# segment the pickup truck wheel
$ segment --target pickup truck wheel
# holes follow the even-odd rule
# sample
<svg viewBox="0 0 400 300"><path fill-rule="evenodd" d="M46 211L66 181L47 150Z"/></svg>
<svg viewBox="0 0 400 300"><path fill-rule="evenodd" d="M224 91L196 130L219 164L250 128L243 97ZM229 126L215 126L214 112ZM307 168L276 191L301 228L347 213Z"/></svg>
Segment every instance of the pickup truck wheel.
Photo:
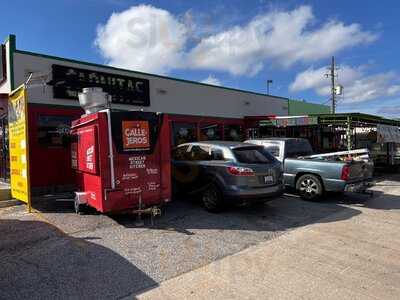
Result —
<svg viewBox="0 0 400 300"><path fill-rule="evenodd" d="M314 175L308 174L304 174L306 175L303 175L298 179L296 184L296 188L302 198L306 200L315 200L319 198L322 194L323 192L323 188L320 179Z"/></svg>
<svg viewBox="0 0 400 300"><path fill-rule="evenodd" d="M203 192L202 197L202 201L204 206L206 210L210 212L215 213L221 212L224 208L222 194L218 187L214 184L210 184Z"/></svg>

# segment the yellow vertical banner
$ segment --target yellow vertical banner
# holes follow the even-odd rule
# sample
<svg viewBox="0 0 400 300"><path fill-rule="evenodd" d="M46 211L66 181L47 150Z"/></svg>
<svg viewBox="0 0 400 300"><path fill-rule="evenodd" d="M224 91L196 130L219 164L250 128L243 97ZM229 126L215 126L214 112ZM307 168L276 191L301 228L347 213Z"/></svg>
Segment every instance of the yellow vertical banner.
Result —
<svg viewBox="0 0 400 300"><path fill-rule="evenodd" d="M10 169L11 189L11 193L12 197L27 203L29 211L31 211L31 200L29 174L29 153L28 130L27 92L23 84L9 95L9 101L8 110L9 132Z"/></svg>

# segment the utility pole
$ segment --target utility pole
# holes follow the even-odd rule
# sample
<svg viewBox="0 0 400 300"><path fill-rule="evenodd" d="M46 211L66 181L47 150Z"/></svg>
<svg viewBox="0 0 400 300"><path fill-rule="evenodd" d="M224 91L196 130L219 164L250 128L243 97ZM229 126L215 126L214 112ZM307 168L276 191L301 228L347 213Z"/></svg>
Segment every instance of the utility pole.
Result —
<svg viewBox="0 0 400 300"><path fill-rule="evenodd" d="M267 94L269 95L270 88L270 84L274 83L273 82L273 80L269 79L267 81Z"/></svg>
<svg viewBox="0 0 400 300"><path fill-rule="evenodd" d="M335 114L336 110L336 106L335 89L335 60L334 56L332 56L331 67L331 94L332 106L331 111L332 109L332 114Z"/></svg>
<svg viewBox="0 0 400 300"><path fill-rule="evenodd" d="M337 69L335 65L335 58L336 57L332 56L331 65L329 69L329 73L325 74L326 77L330 77L331 79L331 113L334 114L335 114L336 110L336 85L335 80L337 76L337 75L336 71Z"/></svg>

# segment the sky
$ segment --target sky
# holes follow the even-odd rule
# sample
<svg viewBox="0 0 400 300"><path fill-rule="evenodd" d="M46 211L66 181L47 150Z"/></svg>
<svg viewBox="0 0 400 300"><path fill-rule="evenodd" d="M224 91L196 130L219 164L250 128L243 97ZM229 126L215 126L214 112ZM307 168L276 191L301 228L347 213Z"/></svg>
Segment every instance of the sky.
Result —
<svg viewBox="0 0 400 300"><path fill-rule="evenodd" d="M23 1L19 0L1 0L0 37L4 39L11 33L17 35L17 49L76 59L140 71L263 93L267 91L267 80L273 80L269 94L323 104L330 104L330 79L325 76L333 55L337 63L338 84L343 85L343 94L339 96L337 110L341 112L360 112L393 117L400 117L400 70L398 30L400 26L400 2L383 0L288 1L234 0L192 1L176 0L162 1L94 0Z"/></svg>

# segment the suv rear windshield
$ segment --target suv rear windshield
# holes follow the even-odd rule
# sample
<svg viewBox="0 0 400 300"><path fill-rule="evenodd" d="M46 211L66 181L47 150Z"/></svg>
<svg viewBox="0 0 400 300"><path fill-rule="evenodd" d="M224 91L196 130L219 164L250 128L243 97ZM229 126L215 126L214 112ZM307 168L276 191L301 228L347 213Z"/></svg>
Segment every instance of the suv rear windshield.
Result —
<svg viewBox="0 0 400 300"><path fill-rule="evenodd" d="M256 164L271 163L276 161L276 159L262 147L242 147L244 148L239 148L233 149L233 152L238 162L248 164Z"/></svg>
<svg viewBox="0 0 400 300"><path fill-rule="evenodd" d="M264 144L265 149L272 155L275 157L279 157L280 152L280 148L278 144Z"/></svg>

